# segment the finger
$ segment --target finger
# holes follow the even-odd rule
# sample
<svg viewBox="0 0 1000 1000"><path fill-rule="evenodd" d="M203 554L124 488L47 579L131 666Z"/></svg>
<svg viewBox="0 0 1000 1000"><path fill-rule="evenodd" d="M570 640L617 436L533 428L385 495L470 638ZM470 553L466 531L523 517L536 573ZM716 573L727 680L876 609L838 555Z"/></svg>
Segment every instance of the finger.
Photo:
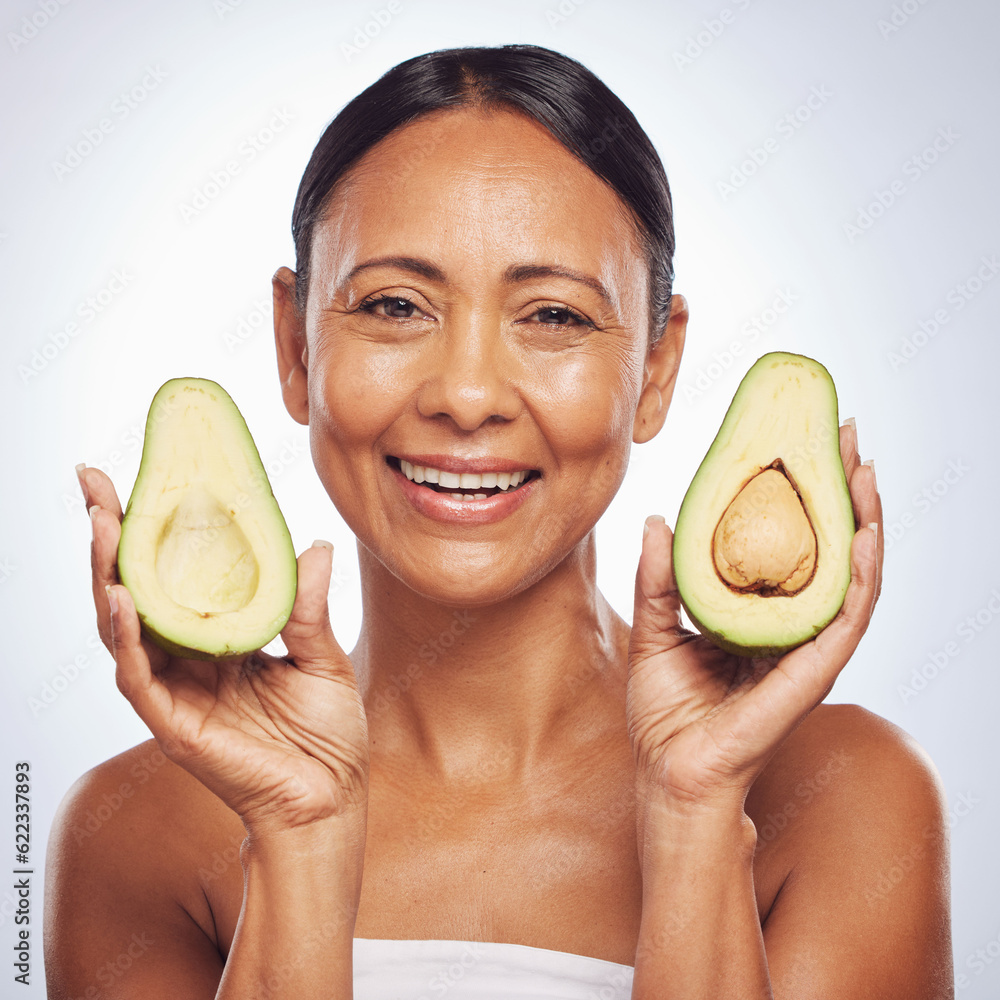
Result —
<svg viewBox="0 0 1000 1000"><path fill-rule="evenodd" d="M841 453L852 501L856 526L861 527L873 523L877 523L877 538L876 601L881 592L884 549L883 517L881 499L878 493L873 459L861 463L857 445L857 434L856 421L851 417L841 428ZM870 481L864 472L859 475L859 469L866 466L870 471Z"/></svg>
<svg viewBox="0 0 1000 1000"><path fill-rule="evenodd" d="M295 600L291 614L281 634L289 655L297 667L306 671L338 676L354 681L353 666L333 635L329 617L328 594L332 568L332 544L318 541L298 557L298 580Z"/></svg>
<svg viewBox="0 0 1000 1000"><path fill-rule="evenodd" d="M841 456L846 478L849 483L854 472L860 463L860 458L858 448L856 422L854 418L848 418L840 428L839 440Z"/></svg>
<svg viewBox="0 0 1000 1000"><path fill-rule="evenodd" d="M672 533L661 516L653 515L647 518L636 577L633 621L630 648L633 658L643 659L648 656L672 648L693 635L681 625L681 604L672 567Z"/></svg>
<svg viewBox="0 0 1000 1000"><path fill-rule="evenodd" d="M811 641L787 654L744 696L740 730L732 734L762 753L778 742L773 739L775 721L783 740L827 694L855 650L869 623L876 592L877 546L874 530L866 526L855 534L851 548L852 577L842 606L835 619ZM760 736L768 733L767 744L762 743Z"/></svg>
<svg viewBox="0 0 1000 1000"><path fill-rule="evenodd" d="M879 504L878 489L875 484L875 465L873 461L865 462L857 461L852 464L851 474L847 476L847 485L851 495L851 505L854 509L854 520L858 527L863 527L878 519L878 508Z"/></svg>
<svg viewBox="0 0 1000 1000"><path fill-rule="evenodd" d="M880 525L874 526L874 522L857 532L852 542L851 551L852 577L842 607L833 621L808 644L791 653L811 660L817 673L826 670L825 682L829 688L854 652L869 624L877 596L879 561L877 536L881 534Z"/></svg>
<svg viewBox="0 0 1000 1000"><path fill-rule="evenodd" d="M861 526L877 525L876 532L877 541L876 560L875 598L877 600L881 590L883 559L884 555L883 514L881 499L877 487L874 462L870 460L858 466L849 481L851 498L857 524Z"/></svg>
<svg viewBox="0 0 1000 1000"><path fill-rule="evenodd" d="M117 547L120 536L121 508L115 489L109 477L99 469L80 464L76 468L80 487L91 518L92 532L91 559L93 600L97 614L98 630L102 640L107 648L111 650L111 636L106 587L119 582L117 572Z"/></svg>
<svg viewBox="0 0 1000 1000"><path fill-rule="evenodd" d="M110 633L110 649L116 664L116 681L118 688L157 739L161 740L169 735L168 724L173 708L173 700L165 684L154 672L141 636L140 622L130 594L122 584L108 586L105 600Z"/></svg>
<svg viewBox="0 0 1000 1000"><path fill-rule="evenodd" d="M93 597L97 615L98 631L106 647L112 651L111 622L106 587L119 583L117 571L117 552L121 531L120 520L110 511L106 510L95 504L90 510L93 539L91 549L92 583Z"/></svg>
<svg viewBox="0 0 1000 1000"><path fill-rule="evenodd" d="M109 511L120 521L123 515L121 505L112 481L104 472L97 468L78 467L77 472L84 498L89 508L96 504L105 510Z"/></svg>

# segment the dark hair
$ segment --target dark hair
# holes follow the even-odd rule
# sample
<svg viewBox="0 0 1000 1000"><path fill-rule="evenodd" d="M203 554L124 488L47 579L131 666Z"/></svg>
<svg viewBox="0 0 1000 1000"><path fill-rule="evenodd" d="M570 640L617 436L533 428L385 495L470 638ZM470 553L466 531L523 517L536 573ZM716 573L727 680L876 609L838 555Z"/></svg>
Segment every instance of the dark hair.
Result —
<svg viewBox="0 0 1000 1000"><path fill-rule="evenodd" d="M669 315L673 276L674 239L671 198L666 173L653 145L627 106L601 81L578 61L550 49L526 43L489 47L467 47L433 51L399 63L348 103L325 129L310 158L298 190L292 220L297 266L296 301L301 312L305 310L313 229L322 216L336 185L355 162L390 133L422 116L439 111L464 107L514 110L537 121L615 191L632 212L650 273L650 342L658 340Z"/></svg>

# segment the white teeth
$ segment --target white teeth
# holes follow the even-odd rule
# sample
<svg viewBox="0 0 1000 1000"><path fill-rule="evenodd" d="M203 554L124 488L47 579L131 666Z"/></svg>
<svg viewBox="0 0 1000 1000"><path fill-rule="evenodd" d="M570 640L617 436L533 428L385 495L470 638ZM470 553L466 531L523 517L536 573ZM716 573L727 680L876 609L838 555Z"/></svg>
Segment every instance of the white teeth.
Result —
<svg viewBox="0 0 1000 1000"><path fill-rule="evenodd" d="M400 467L404 474L412 481L419 483L425 482L439 485L448 489L458 489L471 491L498 488L505 490L516 488L526 480L529 474L528 469L512 473L503 472L473 473L454 473L413 464L401 458ZM486 494L475 492L467 493L451 493L454 498L477 499L485 498Z"/></svg>
<svg viewBox="0 0 1000 1000"><path fill-rule="evenodd" d="M421 466L415 466L405 460L400 460L401 468L405 475L414 482L421 483L425 481L425 469Z"/></svg>

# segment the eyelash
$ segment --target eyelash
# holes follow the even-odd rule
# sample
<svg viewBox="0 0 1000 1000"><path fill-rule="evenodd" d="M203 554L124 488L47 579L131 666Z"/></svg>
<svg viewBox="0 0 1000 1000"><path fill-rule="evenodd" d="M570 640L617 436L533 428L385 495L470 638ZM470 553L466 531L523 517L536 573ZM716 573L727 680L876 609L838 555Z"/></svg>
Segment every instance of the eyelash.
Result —
<svg viewBox="0 0 1000 1000"><path fill-rule="evenodd" d="M402 296L390 295L377 295L362 301L357 307L357 311L374 315L375 307L384 302L405 302L416 307L414 303ZM592 329L596 328L594 323L575 311L566 307L551 307L547 306L538 308L532 315L545 311L565 313L573 323ZM554 324L541 324L559 327L568 327L572 323L556 323ZM390 317L386 316L381 318L404 320L416 317Z"/></svg>

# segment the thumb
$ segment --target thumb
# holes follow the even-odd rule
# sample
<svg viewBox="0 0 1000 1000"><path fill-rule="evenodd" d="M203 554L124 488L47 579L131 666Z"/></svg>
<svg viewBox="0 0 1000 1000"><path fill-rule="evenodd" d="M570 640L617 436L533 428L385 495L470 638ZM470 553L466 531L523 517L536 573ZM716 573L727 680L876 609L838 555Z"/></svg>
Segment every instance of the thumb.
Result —
<svg viewBox="0 0 1000 1000"><path fill-rule="evenodd" d="M641 553L636 577L634 610L630 648L633 658L641 659L672 648L687 639L692 634L681 626L681 605L672 567L672 550L673 534L661 515L652 515L646 519Z"/></svg>
<svg viewBox="0 0 1000 1000"><path fill-rule="evenodd" d="M297 589L292 611L281 633L289 657L299 669L309 672L342 674L354 678L352 665L333 635L328 608L328 594L332 570L332 543L318 540L297 558Z"/></svg>

